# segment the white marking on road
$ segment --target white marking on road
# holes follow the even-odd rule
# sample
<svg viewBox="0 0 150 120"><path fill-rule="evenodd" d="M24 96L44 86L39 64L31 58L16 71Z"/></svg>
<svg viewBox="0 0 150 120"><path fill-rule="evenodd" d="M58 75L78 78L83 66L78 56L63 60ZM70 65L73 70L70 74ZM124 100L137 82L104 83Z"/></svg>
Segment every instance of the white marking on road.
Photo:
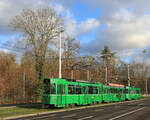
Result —
<svg viewBox="0 0 150 120"><path fill-rule="evenodd" d="M120 108L120 106L115 106L115 108Z"/></svg>
<svg viewBox="0 0 150 120"><path fill-rule="evenodd" d="M88 119L93 117L95 116L90 116L86 117L78 119L79 120L83 120Z"/></svg>
<svg viewBox="0 0 150 120"><path fill-rule="evenodd" d="M39 119L51 117L56 116L56 114L51 114L53 115L44 116L32 118L31 120L36 118Z"/></svg>
<svg viewBox="0 0 150 120"><path fill-rule="evenodd" d="M105 109L99 109L95 110L96 112L99 111L103 111Z"/></svg>
<svg viewBox="0 0 150 120"><path fill-rule="evenodd" d="M136 110L123 114L110 119L108 120L114 120L127 115L134 113L143 109L147 107L143 107L141 108L140 108Z"/></svg>
<svg viewBox="0 0 150 120"><path fill-rule="evenodd" d="M76 116L76 114L73 114L71 115L61 117L64 118Z"/></svg>
<svg viewBox="0 0 150 120"><path fill-rule="evenodd" d="M145 105L142 103L140 104L138 105Z"/></svg>
<svg viewBox="0 0 150 120"><path fill-rule="evenodd" d="M48 115L50 116L53 117L51 116L56 116L56 114L51 114L53 115Z"/></svg>

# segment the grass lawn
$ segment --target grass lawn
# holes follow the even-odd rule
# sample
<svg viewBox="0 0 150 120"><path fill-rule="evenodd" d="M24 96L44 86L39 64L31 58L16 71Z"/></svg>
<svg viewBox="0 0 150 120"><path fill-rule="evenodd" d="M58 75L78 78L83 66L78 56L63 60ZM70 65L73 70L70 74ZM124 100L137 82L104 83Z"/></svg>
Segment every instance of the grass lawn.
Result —
<svg viewBox="0 0 150 120"><path fill-rule="evenodd" d="M50 109L43 109L39 106L33 106L31 107L20 107L6 108L0 108L0 118L4 118L9 117L22 115L29 114L38 113L52 111L54 110Z"/></svg>

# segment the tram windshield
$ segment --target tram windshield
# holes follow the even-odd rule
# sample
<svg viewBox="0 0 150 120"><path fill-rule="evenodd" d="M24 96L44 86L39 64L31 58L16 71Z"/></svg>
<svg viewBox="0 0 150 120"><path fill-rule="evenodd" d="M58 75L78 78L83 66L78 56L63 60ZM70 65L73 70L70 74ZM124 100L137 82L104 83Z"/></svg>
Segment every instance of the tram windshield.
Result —
<svg viewBox="0 0 150 120"><path fill-rule="evenodd" d="M44 94L56 94L56 84L54 83L50 83L50 79L44 79Z"/></svg>

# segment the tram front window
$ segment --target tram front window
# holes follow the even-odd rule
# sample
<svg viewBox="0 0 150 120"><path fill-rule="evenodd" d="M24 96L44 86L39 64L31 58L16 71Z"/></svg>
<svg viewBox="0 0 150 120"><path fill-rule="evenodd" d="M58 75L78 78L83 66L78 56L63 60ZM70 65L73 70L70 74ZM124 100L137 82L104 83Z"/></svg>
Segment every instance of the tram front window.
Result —
<svg viewBox="0 0 150 120"><path fill-rule="evenodd" d="M56 94L56 84L55 83L51 83L50 80L51 79L44 79L44 94Z"/></svg>
<svg viewBox="0 0 150 120"><path fill-rule="evenodd" d="M50 79L44 79L44 94L50 94Z"/></svg>
<svg viewBox="0 0 150 120"><path fill-rule="evenodd" d="M56 87L55 83L51 84L50 85L50 94L56 94Z"/></svg>

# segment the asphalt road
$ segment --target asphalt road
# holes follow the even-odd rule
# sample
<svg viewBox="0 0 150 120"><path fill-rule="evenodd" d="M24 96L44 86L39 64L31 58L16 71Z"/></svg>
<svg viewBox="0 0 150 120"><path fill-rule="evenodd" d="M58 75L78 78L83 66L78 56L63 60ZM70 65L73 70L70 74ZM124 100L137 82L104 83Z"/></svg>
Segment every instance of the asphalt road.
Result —
<svg viewBox="0 0 150 120"><path fill-rule="evenodd" d="M110 105L105 106L101 106L92 108L88 108L77 110L68 111L62 112L53 113L45 115L33 117L27 118L22 118L17 120L150 120L150 99L146 99L144 100L137 101L126 103L122 103Z"/></svg>

